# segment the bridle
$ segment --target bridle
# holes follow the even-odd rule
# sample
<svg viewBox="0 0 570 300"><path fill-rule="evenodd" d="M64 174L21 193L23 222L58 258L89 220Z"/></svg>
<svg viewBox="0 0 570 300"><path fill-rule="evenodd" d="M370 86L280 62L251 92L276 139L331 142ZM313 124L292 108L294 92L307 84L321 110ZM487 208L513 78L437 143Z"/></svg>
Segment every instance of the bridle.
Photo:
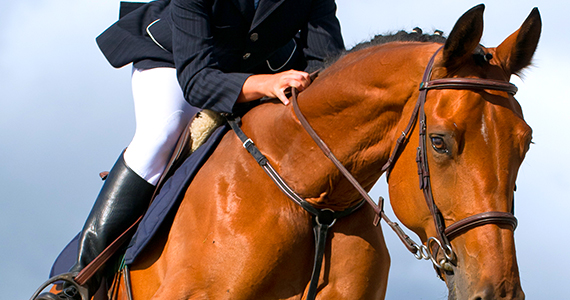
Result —
<svg viewBox="0 0 570 300"><path fill-rule="evenodd" d="M419 119L419 127L420 140L417 155L418 173L420 177L420 185L435 224L437 236L428 238L426 245L414 242L400 227L397 223L391 221L383 211L383 204L384 200L381 196L377 205L367 192L334 155L325 143L313 129L300 110L297 99L298 91L293 88L291 100L294 112L303 127L323 152L335 165L344 176L362 196L364 200L342 211L334 211L330 209L317 209L299 195L287 184L253 142L240 128L240 117L230 114L224 115L231 127L248 151L271 179L286 196L313 216L313 228L315 235L315 257L312 275L306 299L315 299L328 230L333 226L337 219L347 216L360 208L365 201L369 203L376 215L373 223L376 227L382 219L389 225L412 254L418 259L431 260L440 276L442 270L451 271L456 257L450 244L450 240L470 229L487 224L501 224L508 225L514 230L517 225L517 220L512 213L493 211L477 214L463 219L451 225L446 227L444 219L435 202L431 188L426 143L426 119L424 108L428 89L487 89L507 92L514 95L518 89L513 84L496 80L463 78L448 78L429 81L436 55L440 52L441 47L432 56L426 68L420 87L420 93L410 120L406 128L398 139L389 159L381 169L382 173L389 172L405 145L414 126ZM443 249L443 258L438 259L439 249Z"/></svg>
<svg viewBox="0 0 570 300"><path fill-rule="evenodd" d="M443 45L432 56L425 70L419 89L419 96L407 126L398 139L389 159L381 169L382 173L390 171L404 147L415 124L419 121L419 142L416 159L419 177L419 184L434 222L437 236L428 238L426 245L416 243L401 229L397 223L391 221L385 214L383 210L383 203L384 199L380 196L379 205L375 203L359 183L332 153L328 147L317 134L300 111L297 101L297 92L294 88L292 100L294 111L300 122L304 128L325 154L372 207L376 215L374 225L378 225L380 218L384 220L394 231L412 254L418 259L431 260L440 276L441 270L452 271L452 264L455 264L456 257L451 245L451 240L471 229L488 224L498 224L510 226L514 232L517 225L517 220L513 213L509 212L490 211L472 215L447 226L445 224L444 218L435 202L431 186L429 167L427 157L426 134L426 119L424 107L428 90L436 89L467 89L504 91L512 95L516 94L518 88L512 83L489 79L459 78L447 78L430 80L431 75L436 56L442 50ZM443 249L443 257L438 259L439 249Z"/></svg>
<svg viewBox="0 0 570 300"><path fill-rule="evenodd" d="M517 220L513 213L507 212L491 211L473 215L458 221L446 227L444 219L435 202L432 190L427 156L426 135L426 119L424 107L426 100L427 92L432 89L486 89L506 92L512 95L516 94L518 89L514 84L497 80L464 78L449 78L430 80L432 70L436 55L444 47L440 47L431 58L425 70L420 88L420 92L416 106L417 107L407 127L411 127L417 117L417 113L419 109L419 145L416 158L421 189L432 216L437 234L437 238L432 237L428 238L427 248L429 257L437 268L452 271L450 263L455 262L455 256L450 243L453 238L473 228L488 224L495 224L508 225L514 231L517 226ZM443 249L444 258L437 261L437 248ZM400 149L393 149L397 153Z"/></svg>

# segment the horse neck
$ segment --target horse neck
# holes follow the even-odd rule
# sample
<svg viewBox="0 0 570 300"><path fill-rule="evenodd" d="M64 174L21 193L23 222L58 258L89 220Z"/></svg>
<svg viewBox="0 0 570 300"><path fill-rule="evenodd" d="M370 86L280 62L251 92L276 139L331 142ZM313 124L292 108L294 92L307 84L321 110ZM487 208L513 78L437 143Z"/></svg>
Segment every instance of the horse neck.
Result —
<svg viewBox="0 0 570 300"><path fill-rule="evenodd" d="M365 49L344 58L332 66L305 91L299 95L299 107L313 128L334 154L362 185L366 190L370 189L381 175L380 170L388 158L396 139L400 125L408 119L415 101L409 101L416 93L418 82L407 79L421 77L422 67L404 66L405 56L397 55L399 49ZM272 112L260 111L260 114L276 116L272 118L259 118L264 120L260 134L270 140L267 154L287 183L300 195L315 205L339 210L353 205L362 198L331 161L327 159L298 121L291 106L286 107L276 106L267 107Z"/></svg>

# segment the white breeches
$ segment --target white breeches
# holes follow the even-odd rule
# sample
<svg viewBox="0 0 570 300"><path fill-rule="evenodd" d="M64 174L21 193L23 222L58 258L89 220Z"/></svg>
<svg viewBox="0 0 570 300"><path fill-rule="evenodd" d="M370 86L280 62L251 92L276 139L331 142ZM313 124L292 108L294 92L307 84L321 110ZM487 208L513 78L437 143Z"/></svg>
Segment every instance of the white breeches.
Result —
<svg viewBox="0 0 570 300"><path fill-rule="evenodd" d="M132 76L132 86L136 123L136 132L124 155L125 162L132 170L151 184L156 185L173 152L179 137L187 124L199 109L188 104L185 100L177 79L175 68L157 68L142 70L134 68Z"/></svg>

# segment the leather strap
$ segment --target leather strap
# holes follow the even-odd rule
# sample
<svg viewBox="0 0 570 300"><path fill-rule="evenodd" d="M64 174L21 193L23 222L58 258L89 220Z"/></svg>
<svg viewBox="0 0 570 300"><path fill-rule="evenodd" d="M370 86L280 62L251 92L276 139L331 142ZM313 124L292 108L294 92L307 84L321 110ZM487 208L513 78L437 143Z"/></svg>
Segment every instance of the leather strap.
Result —
<svg viewBox="0 0 570 300"><path fill-rule="evenodd" d="M315 242L315 253L314 264L310 282L309 287L307 294L306 299L311 300L316 298L317 291L320 274L322 267L322 263L324 255L324 251L326 247L326 242L329 228L333 225L331 224L325 224L315 223L313 230L314 230Z"/></svg>
<svg viewBox="0 0 570 300"><path fill-rule="evenodd" d="M517 221L512 213L491 211L478 214L465 218L451 225L446 228L444 219L435 203L431 186L429 168L427 159L426 132L426 119L424 107L428 90L433 89L488 89L492 90L503 91L513 95L518 91L517 87L511 83L497 80L473 78L447 78L430 80L432 68L436 57L443 47L441 47L434 54L430 60L425 70L420 88L420 93L418 100L420 107L419 125L420 143L417 156L418 170L420 177L420 187L424 192L424 196L433 218L438 237L443 244L451 247L450 240L465 231L486 224L506 224L511 226L513 230L516 228Z"/></svg>
<svg viewBox="0 0 570 300"><path fill-rule="evenodd" d="M144 216L141 216L127 229L95 258L86 266L82 269L74 279L79 285L83 285L109 260L129 239L135 231ZM157 184L151 199L154 199L165 181L179 165L189 154L189 149L188 142L190 139L190 125L194 118L192 118L181 135L169 162L165 170L161 176Z"/></svg>
<svg viewBox="0 0 570 300"><path fill-rule="evenodd" d="M292 91L292 103L295 114L306 131L322 151L328 159L329 158L342 174L353 186L367 202L371 205L375 212L375 216L374 225L377 226L382 215L382 210L371 198L368 193L342 164L336 157L325 143L314 130L300 110L297 99L298 95L297 89L293 88Z"/></svg>
<svg viewBox="0 0 570 300"><path fill-rule="evenodd" d="M134 231L143 217L141 215L134 224L133 224L114 241L106 248L94 259L77 274L74 278L78 285L83 285L105 264L131 236Z"/></svg>
<svg viewBox="0 0 570 300"><path fill-rule="evenodd" d="M447 237L450 241L459 235L473 228L481 226L488 224L502 224L510 226L511 230L515 230L518 224L516 217L511 213L502 212L494 211L490 211L470 216L459 221L454 223L446 228L444 232Z"/></svg>
<svg viewBox="0 0 570 300"><path fill-rule="evenodd" d="M315 255L312 274L306 298L308 300L314 300L316 297L319 277L322 266L324 251L326 247L326 243L328 231L334 224L336 220L351 214L360 208L365 202L364 200L353 206L343 211L334 211L330 209L318 209L314 207L290 188L279 174L275 170L267 159L261 152L254 143L240 128L240 118L227 113L225 116L230 126L242 142L244 147L255 159L268 175L285 195L313 216L313 228L315 239Z"/></svg>
<svg viewBox="0 0 570 300"><path fill-rule="evenodd" d="M431 57L425 69L419 89L420 93L409 122L399 138L388 160L382 168L380 172L387 172L388 178L391 169L405 146L411 132L419 118L419 131L420 139L416 160L418 167L419 183L432 216L439 240L451 249L449 240L469 229L486 224L510 224L514 231L516 227L516 218L511 213L495 212L487 212L465 218L446 228L445 221L434 200L431 185L429 167L427 158L426 135L426 119L424 107L428 90L433 89L485 89L503 91L513 95L518 91L517 87L511 83L497 80L473 78L447 78L430 80L432 69L437 55L443 47L440 47ZM388 223L411 253L417 256L420 247L403 232L397 223L391 222L384 213L382 207L375 204L366 192L335 156L310 125L299 109L297 98L298 92L293 88L292 93L292 101L295 114L304 128L323 152L327 156L373 208L376 214L374 225L378 224L380 217Z"/></svg>
<svg viewBox="0 0 570 300"><path fill-rule="evenodd" d="M429 168L427 162L425 140L425 116L423 105L426 99L427 91L431 89L484 89L504 91L514 95L518 90L516 86L510 83L496 80L471 78L447 78L430 80L431 72L436 56L441 49L440 47L431 58L424 73L424 77L420 86L420 95L408 124L396 142L395 146L388 160L381 170L389 175L390 170L400 154L419 115L420 119L420 145L417 156L418 170L420 177L420 186L424 192L426 203L431 211L440 240L446 244L455 237L467 230L486 224L504 224L509 225L515 230L518 221L511 213L495 212L486 212L465 218L451 225L446 228L442 217L433 198L429 176ZM298 93L297 89L292 89L292 100L294 111L302 125L323 152L335 165L346 178L372 207L376 215L373 225L377 226L382 217L406 246L411 253L416 254L418 250L417 244L407 235L403 232L397 223L393 222L384 214L382 206L377 205L358 182L334 155L310 125L300 110L297 100ZM267 161L251 140L245 139L244 145L260 164L268 174L287 195L306 210L315 216L319 214L317 210L301 198L296 195L284 182ZM142 216L74 278L78 284L82 285L117 251L141 220ZM186 130L181 139L168 166L172 166L183 153L182 145L187 138L188 133ZM317 73L312 73L311 78L315 78ZM357 205L355 210L359 208L363 202ZM379 201L383 203L383 198Z"/></svg>
<svg viewBox="0 0 570 300"><path fill-rule="evenodd" d="M428 81L424 80L420 87L420 90L439 89L485 89L503 91L507 92L513 95L517 93L518 89L514 84L507 82L496 80L489 79L469 78L446 78L442 79L436 79Z"/></svg>
<svg viewBox="0 0 570 300"><path fill-rule="evenodd" d="M445 227L445 221L434 200L431 186L431 182L428 162L427 158L426 133L427 128L426 125L425 105L428 89L421 87L429 85L422 83L428 82L431 76L431 73L437 54L441 51L442 47L440 47L431 58L424 72L420 89L420 93L418 98L418 102L420 107L419 112L419 145L417 152L416 160L418 168L418 172L420 183L420 188L423 192L426 203L432 215L438 239L445 245L449 245L449 242L444 233Z"/></svg>
<svg viewBox="0 0 570 300"><path fill-rule="evenodd" d="M366 202L372 207L375 213L374 225L377 226L382 218L397 235L411 253L416 254L418 250L417 244L402 230L398 223L391 221L383 211L383 204L384 200L381 196L379 199L379 205L375 203L369 195L359 183L335 156L326 144L314 130L300 110L297 99L298 95L298 91L296 89L292 89L292 97L291 101L293 105L294 111L301 124L308 134L324 153L326 157L330 159L333 163L341 172L345 177L361 195ZM411 120L406 131L411 130L414 122ZM406 133L400 141L402 144L408 133ZM414 115L417 115L418 105L415 109ZM396 155L393 155L393 159L395 160ZM396 149L394 153L399 152Z"/></svg>
<svg viewBox="0 0 570 300"><path fill-rule="evenodd" d="M123 276L124 282L127 298L129 300L133 300L132 289L130 274L130 270L129 266L125 264L123 270Z"/></svg>

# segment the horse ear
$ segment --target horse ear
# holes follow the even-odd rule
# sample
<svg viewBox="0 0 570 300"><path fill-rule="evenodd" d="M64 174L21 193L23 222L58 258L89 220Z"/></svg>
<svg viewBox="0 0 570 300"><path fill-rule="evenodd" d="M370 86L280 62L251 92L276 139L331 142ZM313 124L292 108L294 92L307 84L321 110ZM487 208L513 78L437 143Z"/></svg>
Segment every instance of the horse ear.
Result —
<svg viewBox="0 0 570 300"><path fill-rule="evenodd" d="M534 8L520 28L506 39L497 47L495 55L509 74L516 74L530 64L541 34L542 22L538 8Z"/></svg>
<svg viewBox="0 0 570 300"><path fill-rule="evenodd" d="M460 17L454 26L445 44L443 51L443 56L444 66L449 69L461 64L468 56L469 58L479 43L483 32L483 14L485 7L483 3L472 8Z"/></svg>

